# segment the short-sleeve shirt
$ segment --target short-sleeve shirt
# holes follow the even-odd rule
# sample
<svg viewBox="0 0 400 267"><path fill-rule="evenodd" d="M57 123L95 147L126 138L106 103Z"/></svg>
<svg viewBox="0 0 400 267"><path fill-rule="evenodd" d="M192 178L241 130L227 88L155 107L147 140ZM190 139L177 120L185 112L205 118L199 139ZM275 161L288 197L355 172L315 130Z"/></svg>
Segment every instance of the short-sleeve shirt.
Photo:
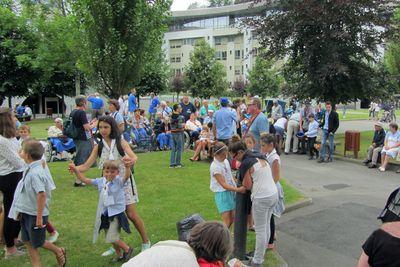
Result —
<svg viewBox="0 0 400 267"><path fill-rule="evenodd" d="M385 140L387 142L388 146L393 146L398 143L400 142L400 132L398 131L395 133L394 134L390 131L388 131L386 135Z"/></svg>
<svg viewBox="0 0 400 267"><path fill-rule="evenodd" d="M153 114L157 112L157 107L160 103L159 99L157 99L159 98L155 96L151 101L149 108L149 113Z"/></svg>
<svg viewBox="0 0 400 267"><path fill-rule="evenodd" d="M180 104L181 108L182 106L182 111L181 115L183 115L185 119L185 121L187 121L191 118L190 117L191 114L196 112L196 108L190 101L187 105L182 102Z"/></svg>
<svg viewBox="0 0 400 267"><path fill-rule="evenodd" d="M121 177L117 176L113 181L108 182L104 177L100 178L92 179L92 185L97 187L100 195L103 191L103 190L107 185L107 197L105 201L106 202L104 207L103 214L107 211L108 216L113 216L121 213L125 211L125 202L124 187L124 183Z"/></svg>
<svg viewBox="0 0 400 267"><path fill-rule="evenodd" d="M373 267L377 266L392 267L396 267L400 266L400 238L391 235L382 229L378 229L371 234L362 247L364 252L369 257L368 261L369 265Z"/></svg>
<svg viewBox="0 0 400 267"><path fill-rule="evenodd" d="M9 216L11 218L13 218L12 214L23 213L35 216L37 215L37 194L41 192L46 192L46 199L45 206L43 212L43 216L49 216L49 205L51 198L51 190L49 182L45 170L42 165L41 160L30 163L23 175L23 179L20 180L18 184L14 195L14 199L11 210Z"/></svg>
<svg viewBox="0 0 400 267"><path fill-rule="evenodd" d="M92 109L97 110L98 110L102 109L104 105L104 100L99 97L89 97L87 100L92 103Z"/></svg>
<svg viewBox="0 0 400 267"><path fill-rule="evenodd" d="M76 109L71 112L73 112L72 117L72 122L74 125L79 131L79 133L75 140L88 140L86 132L83 126L84 125L89 123L86 115L85 111L77 109Z"/></svg>
<svg viewBox="0 0 400 267"><path fill-rule="evenodd" d="M215 177L216 173L222 175L225 179L226 183L234 187L236 187L236 185L234 181L229 163L227 159L226 159L222 162L221 162L217 160L215 158L210 167L210 188L212 192L222 192L226 191L218 182Z"/></svg>
<svg viewBox="0 0 400 267"><path fill-rule="evenodd" d="M262 113L260 113L256 118L251 125L250 129L250 133L253 135L257 142L256 146L256 150L259 150L260 148L260 137L262 133L269 133L269 125L268 118Z"/></svg>
<svg viewBox="0 0 400 267"><path fill-rule="evenodd" d="M136 97L131 93L128 98L128 111L130 112L134 112L137 108Z"/></svg>
<svg viewBox="0 0 400 267"><path fill-rule="evenodd" d="M214 106L215 105L209 104L207 108L204 106L203 105L200 109L200 116L205 116L207 115L209 110L213 110L215 112L216 110Z"/></svg>
<svg viewBox="0 0 400 267"><path fill-rule="evenodd" d="M234 124L237 120L237 116L235 112L230 112L232 111L228 108L224 107L214 113L214 121L216 129L217 135L217 139L222 140L226 140L231 138L233 134L232 128L233 122Z"/></svg>
<svg viewBox="0 0 400 267"><path fill-rule="evenodd" d="M118 126L119 125L122 123L124 123L124 119L123 117L120 113L116 111L116 112L110 114L115 120Z"/></svg>

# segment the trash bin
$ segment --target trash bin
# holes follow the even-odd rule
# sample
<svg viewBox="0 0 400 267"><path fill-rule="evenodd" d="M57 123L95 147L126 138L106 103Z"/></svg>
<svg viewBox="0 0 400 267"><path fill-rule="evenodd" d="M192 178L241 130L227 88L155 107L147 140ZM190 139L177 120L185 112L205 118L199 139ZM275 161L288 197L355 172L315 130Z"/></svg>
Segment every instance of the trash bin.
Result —
<svg viewBox="0 0 400 267"><path fill-rule="evenodd" d="M346 131L345 134L345 141L344 156L346 156L346 152L349 151L353 151L355 159L356 158L358 158L358 153L360 150L360 131Z"/></svg>
<svg viewBox="0 0 400 267"><path fill-rule="evenodd" d="M52 117L53 115L53 109L51 108L47 108L46 114L48 117Z"/></svg>

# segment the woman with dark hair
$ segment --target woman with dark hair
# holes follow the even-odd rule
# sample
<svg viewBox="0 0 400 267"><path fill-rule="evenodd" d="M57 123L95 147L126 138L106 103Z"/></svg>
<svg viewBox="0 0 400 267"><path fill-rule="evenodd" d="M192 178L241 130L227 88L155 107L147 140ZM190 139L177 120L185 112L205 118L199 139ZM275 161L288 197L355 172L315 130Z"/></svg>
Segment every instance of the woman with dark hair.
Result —
<svg viewBox="0 0 400 267"><path fill-rule="evenodd" d="M123 176L125 172L124 163L129 164L132 166L136 163L137 157L127 142L121 138L121 134L114 118L110 116L101 116L98 121L97 131L95 135L97 145L95 145L87 161L76 168L81 172L85 172L95 163L97 158L99 158L99 168L102 169L105 161L110 160L115 160L120 161L119 175ZM125 190L126 212L128 218L132 221L142 237L142 251L150 247L150 242L146 233L144 224L136 208L136 204L139 200L136 184L132 174L130 180L129 178L125 185ZM106 256L113 254L115 251L111 249L103 254Z"/></svg>
<svg viewBox="0 0 400 267"><path fill-rule="evenodd" d="M230 149L232 158L240 162L239 177L246 189L251 190L252 209L252 213L254 221L254 226L256 234L256 244L254 256L250 265L256 267L263 266L266 247L270 237L270 222L274 207L278 201L278 191L272 175L271 169L265 156L259 153L255 153L248 150L243 142L238 142L231 144Z"/></svg>
<svg viewBox="0 0 400 267"><path fill-rule="evenodd" d="M19 149L19 143L15 137L17 135L15 123L13 119L13 115L9 109L5 108L0 108L0 190L3 194L4 208L4 237L6 244L6 249L5 258L11 258L15 256L19 256L25 254L16 249L15 242L20 231L20 223L8 217L9 210L13 201L14 193L18 183L22 177L23 170L25 165L23 161L18 155Z"/></svg>
<svg viewBox="0 0 400 267"><path fill-rule="evenodd" d="M377 230L373 232L362 246L362 253L358 263L358 267L373 267L377 266L394 267L400 266L400 192L400 188L399 188L392 192L388 199L385 207L378 219L382 221L381 227Z"/></svg>

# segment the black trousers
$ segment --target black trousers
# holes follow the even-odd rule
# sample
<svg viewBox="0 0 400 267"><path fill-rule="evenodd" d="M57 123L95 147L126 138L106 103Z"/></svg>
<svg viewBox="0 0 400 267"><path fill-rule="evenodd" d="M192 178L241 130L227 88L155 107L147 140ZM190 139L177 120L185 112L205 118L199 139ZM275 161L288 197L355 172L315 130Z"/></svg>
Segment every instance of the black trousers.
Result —
<svg viewBox="0 0 400 267"><path fill-rule="evenodd" d="M318 159L319 153L319 152L314 146L316 139L316 137L308 137L308 145L309 149L310 157L313 157L315 152L315 154Z"/></svg>
<svg viewBox="0 0 400 267"><path fill-rule="evenodd" d="M271 216L270 225L270 236L269 243L267 244L272 244L274 243L275 235L275 226L274 215Z"/></svg>
<svg viewBox="0 0 400 267"><path fill-rule="evenodd" d="M16 221L12 219L8 218L8 216L13 200L15 191L18 184L22 177L23 172L15 172L4 176L0 176L0 190L3 194L4 212L4 226L3 228L6 245L9 248L14 246L14 239L18 237L20 230L20 222Z"/></svg>

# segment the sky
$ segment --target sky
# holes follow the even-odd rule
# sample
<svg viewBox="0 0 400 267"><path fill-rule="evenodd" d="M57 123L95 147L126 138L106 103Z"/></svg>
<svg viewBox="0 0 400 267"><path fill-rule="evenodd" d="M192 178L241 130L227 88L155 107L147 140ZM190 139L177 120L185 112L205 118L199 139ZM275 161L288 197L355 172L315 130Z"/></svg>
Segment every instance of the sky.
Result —
<svg viewBox="0 0 400 267"><path fill-rule="evenodd" d="M190 4L194 2L198 2L202 4L208 4L208 1L206 0L173 0L173 5L172 3L171 9L172 11L181 10L186 10Z"/></svg>

